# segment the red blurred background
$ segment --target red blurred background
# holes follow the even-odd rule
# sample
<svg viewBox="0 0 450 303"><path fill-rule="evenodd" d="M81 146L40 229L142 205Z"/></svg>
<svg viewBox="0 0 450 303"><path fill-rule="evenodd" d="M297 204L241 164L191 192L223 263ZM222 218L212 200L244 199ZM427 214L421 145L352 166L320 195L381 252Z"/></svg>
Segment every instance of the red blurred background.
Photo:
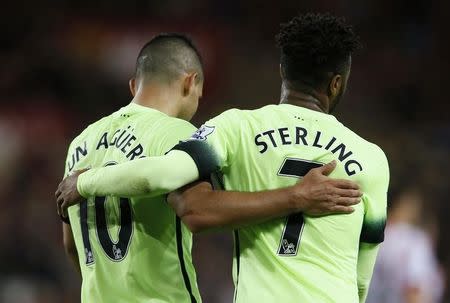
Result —
<svg viewBox="0 0 450 303"><path fill-rule="evenodd" d="M337 117L357 133L381 146L387 154L391 169L391 205L406 205L407 210L420 205L411 216L390 221L390 225L403 224L420 233L425 239L430 252L424 267L434 269L419 275L425 281L436 281L424 287L435 293L431 302L450 302L450 296L445 276L450 274L449 212L450 140L449 102L446 92L449 48L447 24L450 8L449 1L397 0L332 1L328 0L288 1L191 1L166 0L162 1L18 1L2 3L0 11L0 206L0 302L40 303L79 302L79 280L64 254L62 245L61 224L56 214L53 193L63 173L65 154L69 143L86 125L128 103L132 99L128 90L128 80L133 73L135 60L141 46L157 33L177 31L189 34L197 44L204 58L206 75L205 93L193 123L198 124L230 107L253 108L278 101L280 88L278 52L273 42L280 23L288 20L298 12L329 12L343 16L354 25L364 44L364 49L353 58L353 67L348 92L338 109ZM232 301L231 264L232 246L231 233L221 233L195 236L194 255L204 302L219 303ZM389 291L387 286L376 282L371 294L373 303L404 302L376 296ZM383 276L382 269L389 257L380 259L376 274ZM404 256L417 248L413 236ZM407 272L408 264L393 263L397 270ZM386 241L386 250L392 245L396 242ZM412 286L398 281L398 287ZM414 195L406 195L413 187Z"/></svg>

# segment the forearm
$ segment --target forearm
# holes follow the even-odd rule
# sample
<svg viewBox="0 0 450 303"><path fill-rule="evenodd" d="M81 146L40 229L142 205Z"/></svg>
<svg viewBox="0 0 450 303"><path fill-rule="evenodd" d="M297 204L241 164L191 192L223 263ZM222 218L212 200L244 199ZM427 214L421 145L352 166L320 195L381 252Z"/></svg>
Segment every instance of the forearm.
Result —
<svg viewBox="0 0 450 303"><path fill-rule="evenodd" d="M379 247L379 244L361 243L360 246L358 258L357 271L358 276L357 278L359 299L360 303L364 303L367 297L368 292L374 268Z"/></svg>
<svg viewBox="0 0 450 303"><path fill-rule="evenodd" d="M73 253L69 254L68 253L68 257L71 261L76 271L79 275L81 278L81 271L79 261L78 255L77 253L71 254Z"/></svg>
<svg viewBox="0 0 450 303"><path fill-rule="evenodd" d="M83 197L113 195L127 197L149 195L158 195L167 193L194 181L198 178L198 170L196 164L189 155L181 151L171 151L166 156L144 158L117 165L100 168L92 169L84 173L79 176L77 186L79 192Z"/></svg>
<svg viewBox="0 0 450 303"><path fill-rule="evenodd" d="M73 236L70 225L65 223L62 223L63 227L63 240L65 252L67 256L71 261L74 266L75 269L80 276L81 278L81 270L80 268L78 255L73 237Z"/></svg>
<svg viewBox="0 0 450 303"><path fill-rule="evenodd" d="M298 212L298 204L293 202L293 195L289 188L260 192L244 192L214 191L209 183L204 182L188 188L181 192L170 193L168 201L175 210L177 214L183 221L193 232L197 232L217 228L227 228L234 229L243 226L285 216L294 212Z"/></svg>

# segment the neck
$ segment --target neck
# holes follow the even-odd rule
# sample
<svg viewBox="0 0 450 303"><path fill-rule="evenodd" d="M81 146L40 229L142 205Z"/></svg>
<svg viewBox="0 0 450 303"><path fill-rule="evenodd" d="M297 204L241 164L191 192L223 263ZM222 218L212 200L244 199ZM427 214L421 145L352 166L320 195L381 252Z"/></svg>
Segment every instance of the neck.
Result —
<svg viewBox="0 0 450 303"><path fill-rule="evenodd" d="M137 104L147 107L152 108L164 113L169 116L178 117L180 113L180 109L178 105L177 98L169 87L161 85L149 85L139 84L133 99L131 102Z"/></svg>
<svg viewBox="0 0 450 303"><path fill-rule="evenodd" d="M313 90L309 92L304 92L296 90L291 89L284 82L282 85L282 91L280 100L280 104L289 104L302 107L321 112L325 113L329 113L329 107L326 96L325 97Z"/></svg>

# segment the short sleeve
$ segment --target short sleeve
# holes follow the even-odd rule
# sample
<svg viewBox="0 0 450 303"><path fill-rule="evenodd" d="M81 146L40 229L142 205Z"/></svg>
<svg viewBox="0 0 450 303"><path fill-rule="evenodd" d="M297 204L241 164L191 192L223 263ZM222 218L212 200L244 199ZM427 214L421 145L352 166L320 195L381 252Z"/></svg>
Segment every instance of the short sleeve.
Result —
<svg viewBox="0 0 450 303"><path fill-rule="evenodd" d="M208 179L212 173L226 170L230 165L233 160L235 152L239 144L239 139L240 115L241 111L236 109L231 109L208 121L204 124L188 139L175 146L173 150L180 150L189 154L195 162L199 171L200 179Z"/></svg>
<svg viewBox="0 0 450 303"><path fill-rule="evenodd" d="M364 204L365 210L363 225L361 233L361 242L377 244L384 241L384 231L386 223L387 211L387 196L389 181L389 168L387 159L384 153L378 147L377 156L372 158L373 160L370 166L370 171L367 172L367 176L363 188L364 194L362 198Z"/></svg>

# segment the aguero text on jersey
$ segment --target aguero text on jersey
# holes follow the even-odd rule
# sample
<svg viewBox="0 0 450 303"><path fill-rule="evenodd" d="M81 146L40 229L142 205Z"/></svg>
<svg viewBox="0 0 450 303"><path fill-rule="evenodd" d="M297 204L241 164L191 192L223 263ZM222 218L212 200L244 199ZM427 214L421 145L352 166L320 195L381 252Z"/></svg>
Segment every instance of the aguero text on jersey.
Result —
<svg viewBox="0 0 450 303"><path fill-rule="evenodd" d="M192 235L167 204L164 196L128 198L108 197L92 197L78 205L69 208L69 218L78 253L82 275L82 302L109 303L113 302L160 303L175 302L186 303L201 302L191 258ZM178 142L191 134L195 129L189 122L170 117L158 111L132 103L89 126L70 145L66 165L66 175L71 171L88 167L92 168L113 165L142 157L163 155Z"/></svg>

